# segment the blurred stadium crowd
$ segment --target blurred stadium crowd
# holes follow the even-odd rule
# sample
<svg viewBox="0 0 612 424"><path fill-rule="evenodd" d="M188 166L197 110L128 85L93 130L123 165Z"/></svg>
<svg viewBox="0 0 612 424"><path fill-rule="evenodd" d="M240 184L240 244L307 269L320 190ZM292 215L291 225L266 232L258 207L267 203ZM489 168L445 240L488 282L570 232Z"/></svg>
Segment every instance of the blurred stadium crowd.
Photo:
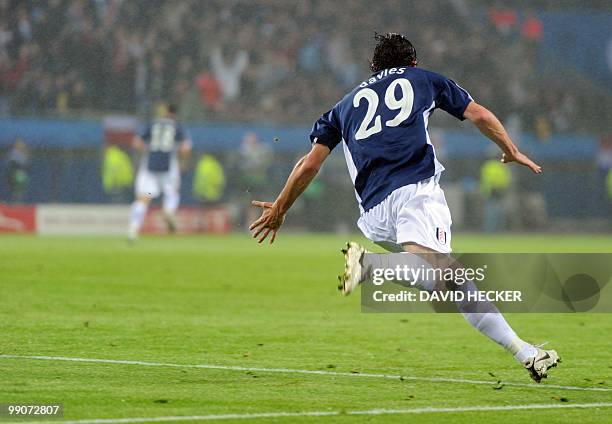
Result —
<svg viewBox="0 0 612 424"><path fill-rule="evenodd" d="M292 2L273 0L263 2L216 0L186 0L171 2L152 0L50 0L42 2L2 0L0 4L0 114L69 116L121 110L146 116L160 100L170 98L179 104L179 115L186 120L301 123L310 122L368 75L368 59L372 46L372 29L401 31L412 38L420 57L420 66L445 74L460 82L477 100L495 110L507 123L542 135L592 129L592 122L601 122L596 106L602 95L597 90L577 84L566 84L563 76L537 68L538 49L543 33L543 23L528 9L514 9L485 2L450 0L445 2L385 0L374 3L362 0L347 0L340 3L321 0ZM539 6L554 7L555 2L540 1Z"/></svg>

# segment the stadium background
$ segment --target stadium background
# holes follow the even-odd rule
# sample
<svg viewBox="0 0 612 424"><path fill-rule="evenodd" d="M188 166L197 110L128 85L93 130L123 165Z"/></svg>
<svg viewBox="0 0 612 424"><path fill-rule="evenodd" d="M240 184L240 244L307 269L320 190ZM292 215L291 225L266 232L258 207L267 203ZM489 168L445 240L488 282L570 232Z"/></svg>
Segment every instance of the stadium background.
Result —
<svg viewBox="0 0 612 424"><path fill-rule="evenodd" d="M0 402L64 403L64 419L94 424L218 418L269 419L278 422L375 422L564 423L612 423L610 344L612 321L607 314L508 314L509 323L530 343L548 342L564 359L548 380L537 386L511 357L464 323L461 314L360 314L360 296L341 297L335 287L344 262L338 249L350 238L380 251L356 232L357 207L342 153L334 152L305 196L295 205L273 247L257 245L246 232L251 198L273 199L296 160L309 148L308 133L314 120L355 84L367 77L374 31L403 31L415 42L422 66L452 77L500 116L521 148L544 166L544 174L535 176L517 166L499 166L495 148L468 125L437 112L430 121L431 136L447 169L441 182L453 212L453 247L456 252L611 253L612 143L612 6L609 1L587 0L290 1L182 0L0 0L0 232L36 232L52 236L0 234ZM129 144L132 134L158 113L164 100L174 101L193 138L195 151L182 185L181 230L234 234L144 237L132 246L125 242L134 170ZM202 200L197 177L203 155L212 155L223 166L225 184L218 200L214 189ZM166 232L154 209L146 226L148 232ZM219 181L219 174L208 161L208 181Z"/></svg>
<svg viewBox="0 0 612 424"><path fill-rule="evenodd" d="M309 126L325 110L368 75L367 62L372 46L372 29L404 31L414 42L420 55L420 66L448 75L470 91L474 98L498 114L521 149L540 161L546 172L534 180L525 170L511 167L511 182L490 210L506 216L504 221L485 224L488 196L482 180L483 164L497 152L480 135L442 113L435 114L430 126L434 144L447 169L443 179L454 215L455 229L482 230L610 231L612 149L612 13L604 2L468 2L463 1L417 2L408 7L402 1L378 1L374 11L368 1L347 1L341 14L331 2L153 1L7 1L0 2L0 151L4 159L0 199L10 201L6 159L16 138L24 139L28 150L27 183L15 202L31 204L60 203L128 203L131 199L131 186L103 187L104 145L115 144L129 153L129 137L157 113L164 100L175 102L194 139L195 154L182 186L183 205L199 205L193 182L197 161L203 153L214 155L223 166L226 181L217 205L222 204L236 227L245 224L247 202L256 196L272 199L298 156L308 149ZM305 229L346 231L354 229L356 210L342 155L336 152L295 212L289 224ZM334 207L339 201L347 208Z"/></svg>

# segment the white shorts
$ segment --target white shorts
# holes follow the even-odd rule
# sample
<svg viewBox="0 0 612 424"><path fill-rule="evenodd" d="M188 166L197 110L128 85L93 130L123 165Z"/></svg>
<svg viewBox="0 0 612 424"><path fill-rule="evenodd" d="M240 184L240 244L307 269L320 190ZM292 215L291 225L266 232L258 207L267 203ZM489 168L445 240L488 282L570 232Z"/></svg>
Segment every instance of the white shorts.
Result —
<svg viewBox="0 0 612 424"><path fill-rule="evenodd" d="M439 174L423 181L398 188L377 205L361 215L357 223L362 232L367 238L391 251L402 251L401 244L411 242L416 243L442 253L451 253L451 215L443 191L439 185Z"/></svg>
<svg viewBox="0 0 612 424"><path fill-rule="evenodd" d="M138 173L135 184L135 192L137 196L148 196L152 198L157 198L162 192L166 198L166 196L173 197L178 195L180 184L180 173L171 171L169 172L155 173L141 168Z"/></svg>

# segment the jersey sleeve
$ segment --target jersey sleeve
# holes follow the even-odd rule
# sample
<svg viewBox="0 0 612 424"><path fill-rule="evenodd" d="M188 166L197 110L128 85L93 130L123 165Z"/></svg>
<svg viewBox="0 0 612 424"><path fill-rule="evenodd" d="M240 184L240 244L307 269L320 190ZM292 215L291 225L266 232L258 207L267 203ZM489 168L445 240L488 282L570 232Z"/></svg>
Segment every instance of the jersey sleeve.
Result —
<svg viewBox="0 0 612 424"><path fill-rule="evenodd" d="M337 122L336 115L333 109L323 114L317 121L316 121L310 134L311 143L318 143L327 146L331 151L339 144L342 139L339 123Z"/></svg>
<svg viewBox="0 0 612 424"><path fill-rule="evenodd" d="M452 80L437 74L435 81L435 84L438 91L436 99L436 106L441 109L460 120L466 119L463 115L468 105L473 99L469 93Z"/></svg>
<svg viewBox="0 0 612 424"><path fill-rule="evenodd" d="M147 124L141 130L139 134L139 135L146 144L149 144L151 136L151 125Z"/></svg>

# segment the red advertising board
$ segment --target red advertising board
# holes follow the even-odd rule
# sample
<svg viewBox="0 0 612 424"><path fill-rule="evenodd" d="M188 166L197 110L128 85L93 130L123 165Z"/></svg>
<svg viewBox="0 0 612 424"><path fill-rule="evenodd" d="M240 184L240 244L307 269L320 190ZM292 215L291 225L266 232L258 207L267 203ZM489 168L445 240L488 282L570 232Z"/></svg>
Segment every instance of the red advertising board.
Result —
<svg viewBox="0 0 612 424"><path fill-rule="evenodd" d="M223 207L208 208L203 210L198 208L182 207L177 211L177 234L184 234L206 233L219 234L225 234L231 232L231 221L230 214L227 208ZM143 233L154 234L164 234L168 232L162 209L158 207L149 209L143 227Z"/></svg>
<svg viewBox="0 0 612 424"><path fill-rule="evenodd" d="M104 136L104 140L106 143L130 146L133 138L136 133L138 127L138 123L137 119L131 116L121 115L110 115L103 118Z"/></svg>
<svg viewBox="0 0 612 424"><path fill-rule="evenodd" d="M46 205L17 206L0 204L0 233L37 232L41 234L106 234L121 235L126 233L129 219L129 205L68 205L64 204ZM177 212L177 233L184 234L211 233L216 234L225 234L231 232L231 215L229 209L223 205L218 207L202 209L191 207L181 207ZM143 226L143 233L154 234L166 234L168 230L160 207L154 207L149 210Z"/></svg>
<svg viewBox="0 0 612 424"><path fill-rule="evenodd" d="M13 232L17 233L24 232L32 232L36 231L36 220L35 207L31 206L18 206L0 205L0 232Z"/></svg>

